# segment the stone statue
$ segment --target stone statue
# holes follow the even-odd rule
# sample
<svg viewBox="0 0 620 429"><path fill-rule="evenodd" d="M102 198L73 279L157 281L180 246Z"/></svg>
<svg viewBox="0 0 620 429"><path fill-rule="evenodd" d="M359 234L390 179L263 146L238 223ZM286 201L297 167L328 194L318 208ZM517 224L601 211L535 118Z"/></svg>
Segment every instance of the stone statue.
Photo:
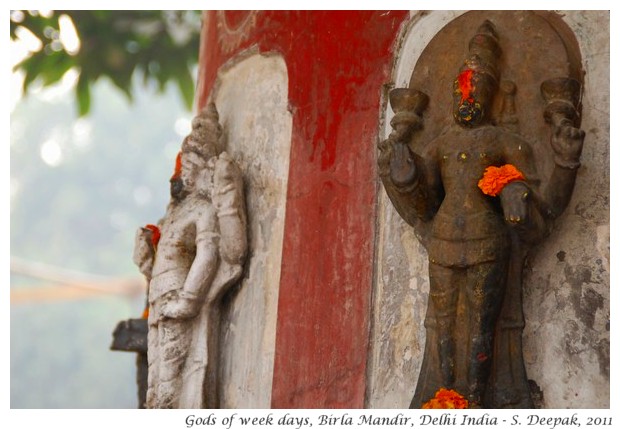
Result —
<svg viewBox="0 0 620 429"><path fill-rule="evenodd" d="M136 264L143 268L153 263L148 295L148 388L146 402L148 408L215 408L219 407L218 390L218 347L221 297L241 276L247 247L245 208L241 172L226 152L217 153L221 131L215 106L211 104L192 121L192 131L183 142L174 175L171 180L171 199L164 217L158 224L160 235L151 263L148 252L143 250L145 229L139 229L136 244Z"/></svg>
<svg viewBox="0 0 620 429"><path fill-rule="evenodd" d="M412 142L423 125L422 115L429 101L428 95L414 89L395 89L390 92L390 102L395 114L391 122L393 129L387 140L380 143L379 172L388 195L400 215L410 224L427 232L423 240L428 252L430 291L425 325L427 334L423 363L411 408L419 408L442 388L453 389L466 398L471 408L532 407L522 362L519 323L521 307L521 270L526 247L543 238L549 220L558 216L569 202L575 180L585 133L574 126L580 83L567 78L544 82L541 90L549 103L543 115L552 128L550 147L555 155L555 164L548 181L541 183L531 143L514 131L512 116L514 112L514 84L502 82L504 117L510 119L497 124L489 115L500 86L500 60L502 52L496 27L486 20L469 43L469 52L453 83L453 123L415 153ZM506 339L515 333L512 324L517 327L518 338ZM517 307L507 309L516 300L520 301Z"/></svg>

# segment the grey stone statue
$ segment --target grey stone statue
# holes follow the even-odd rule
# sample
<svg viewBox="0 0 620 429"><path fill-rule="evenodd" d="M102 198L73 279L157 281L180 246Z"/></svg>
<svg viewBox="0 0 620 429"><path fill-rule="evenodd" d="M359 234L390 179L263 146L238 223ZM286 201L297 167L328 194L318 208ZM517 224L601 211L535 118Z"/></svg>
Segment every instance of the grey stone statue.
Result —
<svg viewBox="0 0 620 429"><path fill-rule="evenodd" d="M192 131L183 142L175 173L171 181L171 200L164 217L158 224L160 236L152 260L152 270L148 295L148 388L146 402L147 408L215 408L219 407L218 390L218 345L221 298L241 277L247 247L245 206L241 171L226 152L217 153L221 131L215 106L211 103L192 123ZM145 258L136 257L136 264L141 267L149 266L149 252L136 251ZM135 245L139 250L144 248L146 229L139 229Z"/></svg>

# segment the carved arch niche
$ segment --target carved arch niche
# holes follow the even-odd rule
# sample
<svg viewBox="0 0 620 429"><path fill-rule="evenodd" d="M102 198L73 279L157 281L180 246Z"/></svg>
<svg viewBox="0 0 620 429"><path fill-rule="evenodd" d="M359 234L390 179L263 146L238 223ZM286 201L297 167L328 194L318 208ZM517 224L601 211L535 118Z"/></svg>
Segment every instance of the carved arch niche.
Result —
<svg viewBox="0 0 620 429"><path fill-rule="evenodd" d="M468 51L468 42L485 19L491 21L497 30L502 53L498 66L502 91L495 99L491 114L494 121L520 134L532 144L541 181L547 181L553 168L553 153L549 145L550 129L543 114L550 101L541 94L541 83L553 78L571 78L583 86L584 75L579 45L572 31L557 13L542 11L475 11L464 13L450 11L413 14L402 44L394 73L394 87L414 88L429 95L429 102L424 112L424 127L410 144L414 152L439 135L452 120L452 96L454 79ZM402 221L382 191L380 198L380 218L374 303L372 345L370 355L367 406L371 408L406 408L418 382L425 342L424 321L429 288L427 254L418 239L424 240L426 233L423 226L413 229ZM576 91L570 100L580 113L581 91ZM383 138L390 133L389 122L394 113L388 107ZM581 119L577 116L574 123L578 127Z"/></svg>
<svg viewBox="0 0 620 429"><path fill-rule="evenodd" d="M284 58L277 53L263 54L251 49L238 54L219 70L215 87L211 96L219 111L228 153L236 160L243 172L248 216L248 233L249 255L241 285L227 304L221 336L220 376L223 381L219 387L221 408L270 408L276 336L277 308L282 260L282 251L292 128L292 116L288 109L288 70ZM233 14L218 14L218 26L226 18L227 43L236 43L232 35L241 35L245 27L253 25L255 16L253 12Z"/></svg>

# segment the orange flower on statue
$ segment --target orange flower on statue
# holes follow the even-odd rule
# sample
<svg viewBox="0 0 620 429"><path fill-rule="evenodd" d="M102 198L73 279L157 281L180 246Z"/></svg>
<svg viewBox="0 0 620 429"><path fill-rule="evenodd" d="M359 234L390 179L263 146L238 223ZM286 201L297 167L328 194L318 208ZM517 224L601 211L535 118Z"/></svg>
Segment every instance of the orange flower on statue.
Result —
<svg viewBox="0 0 620 429"><path fill-rule="evenodd" d="M478 182L478 186L484 194L491 196L497 196L508 183L520 180L525 180L525 176L514 165L506 164L500 167L490 166L485 169L482 179Z"/></svg>
<svg viewBox="0 0 620 429"><path fill-rule="evenodd" d="M144 310L141 317L143 319L148 319L149 313L149 308L147 305Z"/></svg>
<svg viewBox="0 0 620 429"><path fill-rule="evenodd" d="M422 409L467 409L469 405L468 401L464 397L454 390L450 389L440 388L436 393L434 398L431 399L422 405Z"/></svg>

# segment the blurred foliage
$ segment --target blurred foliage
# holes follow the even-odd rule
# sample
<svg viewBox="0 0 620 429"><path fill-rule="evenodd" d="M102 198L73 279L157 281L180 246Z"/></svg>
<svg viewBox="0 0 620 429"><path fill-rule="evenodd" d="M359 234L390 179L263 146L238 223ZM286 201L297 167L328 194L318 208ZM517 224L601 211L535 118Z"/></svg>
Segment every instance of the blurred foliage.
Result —
<svg viewBox="0 0 620 429"><path fill-rule="evenodd" d="M41 48L15 66L15 71L20 70L25 73L23 88L25 94L32 82L39 81L45 86L52 85L60 80L67 71L74 69L80 71L75 91L80 117L87 114L91 106L91 87L101 77L108 77L131 101L134 93L134 73L139 70L144 83L153 80L157 82L159 90L163 91L167 83L173 81L178 85L186 108L191 109L195 86L191 71L197 63L199 49L200 11L96 11L92 10L70 11L52 11L46 12L13 10L11 14L10 31L12 41L19 38L20 31L27 30L41 42ZM61 21L67 22L66 16L71 19L79 40L79 46L75 50L67 47L61 36Z"/></svg>

